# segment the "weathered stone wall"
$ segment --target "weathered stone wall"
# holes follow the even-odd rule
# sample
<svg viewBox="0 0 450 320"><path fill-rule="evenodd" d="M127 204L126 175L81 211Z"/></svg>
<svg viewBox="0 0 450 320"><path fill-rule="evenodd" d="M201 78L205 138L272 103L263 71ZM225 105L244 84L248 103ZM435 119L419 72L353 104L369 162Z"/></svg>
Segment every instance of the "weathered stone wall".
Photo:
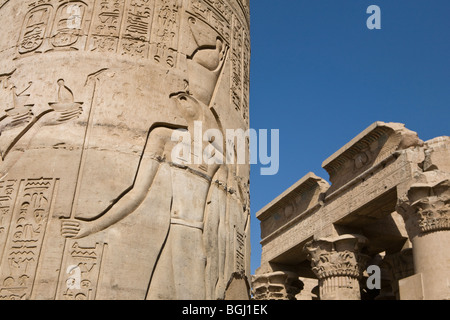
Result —
<svg viewBox="0 0 450 320"><path fill-rule="evenodd" d="M194 123L201 122L204 130L247 129L249 124L249 73L250 53L248 0L96 0L74 1L50 0L0 0L0 19L2 23L0 45L0 299L216 299L224 297L226 286L234 272L249 273L249 165L203 164L192 160L203 156L194 150L192 155L172 158L177 142L170 139L175 130L187 130L194 136ZM225 144L214 144L216 154L226 154ZM213 142L201 142L202 150Z"/></svg>

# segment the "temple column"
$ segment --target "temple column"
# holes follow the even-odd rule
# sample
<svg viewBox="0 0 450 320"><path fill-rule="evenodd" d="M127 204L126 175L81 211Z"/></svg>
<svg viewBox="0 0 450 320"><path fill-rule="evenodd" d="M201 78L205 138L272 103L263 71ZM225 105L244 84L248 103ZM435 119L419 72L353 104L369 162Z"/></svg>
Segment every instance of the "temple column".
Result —
<svg viewBox="0 0 450 320"><path fill-rule="evenodd" d="M303 286L297 275L293 272L277 271L275 272L262 274L253 276L252 280L253 294L255 300L296 300L295 296L299 293Z"/></svg>
<svg viewBox="0 0 450 320"><path fill-rule="evenodd" d="M397 300L400 300L399 285L399 281L403 279L407 278L413 275L414 273L413 253L411 248L408 248L393 254L386 255L383 260L383 267L388 271L390 280L390 285L392 289L392 292Z"/></svg>
<svg viewBox="0 0 450 320"><path fill-rule="evenodd" d="M312 270L316 275L319 280L320 294L320 300L361 300L360 282L369 257L360 252L367 240L365 237L358 235L344 235L338 237L314 240L308 243L305 248L309 254L308 256L311 261Z"/></svg>
<svg viewBox="0 0 450 320"><path fill-rule="evenodd" d="M438 173L429 174L428 179L412 185L404 196L400 197L397 210L404 218L408 233L413 246L414 275L400 281L400 293L401 299L435 300L450 299L450 252L447 247L450 242L450 180L447 174L440 177Z"/></svg>

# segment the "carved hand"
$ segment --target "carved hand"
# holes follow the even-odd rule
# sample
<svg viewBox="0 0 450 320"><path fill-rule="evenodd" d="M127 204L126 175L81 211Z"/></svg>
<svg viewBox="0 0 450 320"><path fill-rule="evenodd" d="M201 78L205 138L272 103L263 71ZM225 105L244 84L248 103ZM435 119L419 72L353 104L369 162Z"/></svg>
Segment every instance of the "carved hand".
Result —
<svg viewBox="0 0 450 320"><path fill-rule="evenodd" d="M91 234L92 230L92 229L89 222L87 222L76 220L63 220L62 223L61 229L61 233L63 237L68 238L78 239L83 238Z"/></svg>
<svg viewBox="0 0 450 320"><path fill-rule="evenodd" d="M6 129L7 128L13 128L23 123L27 123L30 122L33 116L31 112L27 112L29 113L19 114L17 115L4 117L0 122L0 132Z"/></svg>

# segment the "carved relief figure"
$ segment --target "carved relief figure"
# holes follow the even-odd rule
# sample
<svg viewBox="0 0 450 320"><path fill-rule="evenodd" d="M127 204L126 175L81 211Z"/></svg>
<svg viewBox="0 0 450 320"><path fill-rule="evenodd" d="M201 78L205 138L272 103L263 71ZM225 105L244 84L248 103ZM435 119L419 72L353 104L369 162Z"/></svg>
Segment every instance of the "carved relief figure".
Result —
<svg viewBox="0 0 450 320"><path fill-rule="evenodd" d="M172 158L173 149L179 142L171 140L175 129L183 129L176 126L160 124L151 128L142 156L133 186L118 201L93 221L67 220L62 222L62 235L68 238L83 238L112 226L134 212L142 210L147 214L154 215L156 221L164 221L164 235L158 260L154 268L147 299L205 299L206 295L205 275L206 259L203 234L204 230L206 202L213 179L222 165L205 161L200 164L192 159L203 159L203 151L207 145L213 147L210 153L211 157L225 154L223 144L215 142L212 136L200 151L193 147L191 157L184 154L176 159ZM187 124L185 131L190 133L190 137L194 137L194 122L201 121L205 131L209 129L223 130L209 107L215 86L209 92L203 92L186 90L172 95L170 101L176 105ZM215 74L215 85L226 58L227 47L219 37L215 46L198 50L194 53L190 62L198 65L204 73ZM165 194L160 194L159 197L168 199L171 204L169 213L162 208L157 212L146 212L151 192L161 192L165 189ZM205 76L201 73L194 73L190 78ZM165 179L157 179L163 175Z"/></svg>
<svg viewBox="0 0 450 320"><path fill-rule="evenodd" d="M248 272L249 252L249 173L246 165L224 164L215 160L226 160L225 129L246 129L246 125L230 103L230 74L238 71L241 85L245 58L237 47L245 45L239 39L246 36L242 8L228 0L42 0L14 1L0 0L0 16L4 19L8 36L0 39L2 68L0 72L0 299L110 299L128 297L143 299L224 299L233 274L243 276ZM196 122L202 123L202 147L197 149ZM190 153L178 147L190 141ZM112 171L118 184L107 183ZM244 29L233 31L236 19ZM237 53L239 61L232 62L232 52ZM174 134L183 138L182 143L173 140ZM237 95L242 91L234 85Z"/></svg>

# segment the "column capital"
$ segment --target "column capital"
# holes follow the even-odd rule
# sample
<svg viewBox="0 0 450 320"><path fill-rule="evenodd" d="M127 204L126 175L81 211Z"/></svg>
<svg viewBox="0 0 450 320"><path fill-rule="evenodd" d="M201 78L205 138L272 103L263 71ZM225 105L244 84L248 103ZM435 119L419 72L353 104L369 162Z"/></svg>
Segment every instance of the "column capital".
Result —
<svg viewBox="0 0 450 320"><path fill-rule="evenodd" d="M343 276L357 279L361 279L369 257L360 253L368 239L360 235L344 235L339 237L327 238L323 238L309 242L305 247L308 253L308 256L311 261L312 270L320 280L332 277L339 277Z"/></svg>
<svg viewBox="0 0 450 320"><path fill-rule="evenodd" d="M279 271L252 276L252 283L253 293L255 300L295 300L295 296L302 290L302 284L297 274L292 272L280 271Z"/></svg>
<svg viewBox="0 0 450 320"><path fill-rule="evenodd" d="M397 205L397 211L401 214L405 221L410 238L414 238L415 236L437 231L450 230L450 179L445 179L434 183L417 183L412 185L408 190L404 196L399 198Z"/></svg>

